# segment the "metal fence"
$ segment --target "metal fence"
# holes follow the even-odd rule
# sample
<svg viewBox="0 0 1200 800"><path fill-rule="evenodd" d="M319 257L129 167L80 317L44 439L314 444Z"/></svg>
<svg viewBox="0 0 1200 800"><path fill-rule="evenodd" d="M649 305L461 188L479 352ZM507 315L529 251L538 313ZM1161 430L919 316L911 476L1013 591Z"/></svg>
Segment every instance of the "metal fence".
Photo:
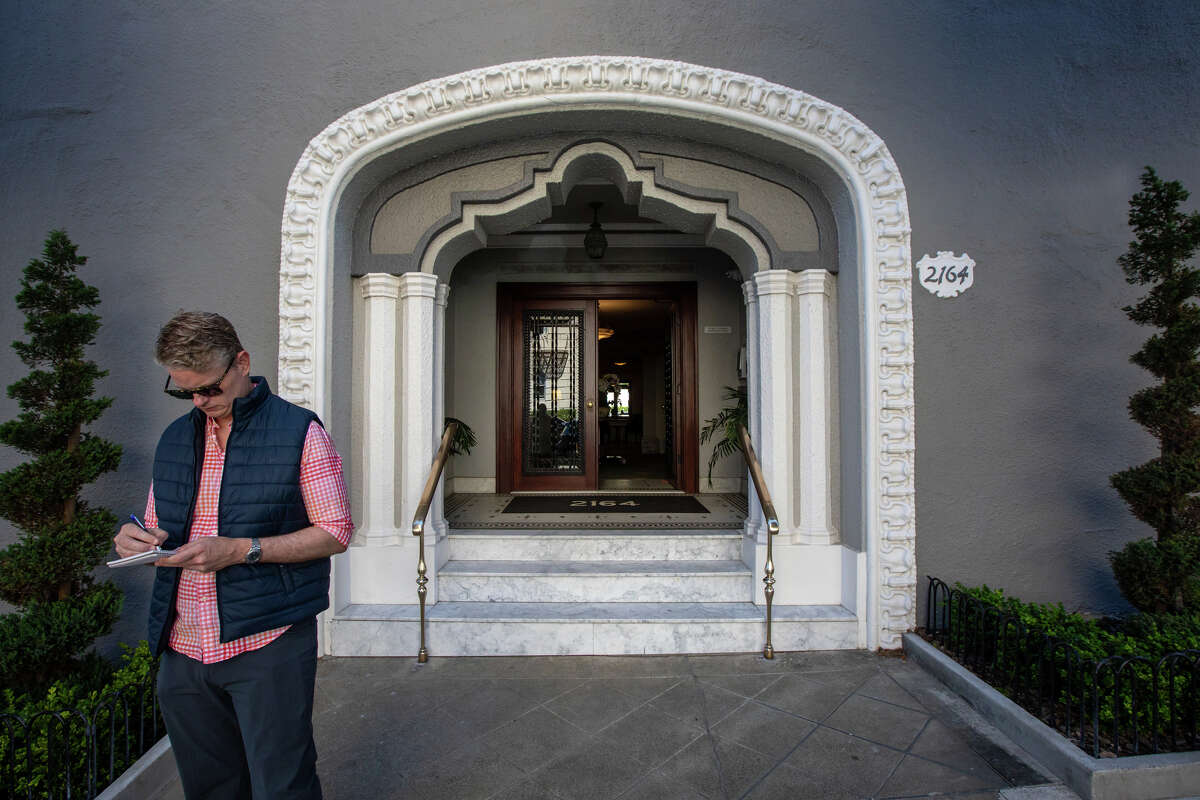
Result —
<svg viewBox="0 0 1200 800"><path fill-rule="evenodd" d="M13 800L94 798L149 749L166 732L157 702L153 672L146 682L136 687L103 693L90 712L76 708L38 713L27 719L13 714L0 714L0 799Z"/></svg>
<svg viewBox="0 0 1200 800"><path fill-rule="evenodd" d="M1168 653L1159 658L1115 656L1099 659L1088 657L1066 641L1054 638L991 604L929 576L924 637L1094 757L1110 757L1200 749L1197 721L1200 716L1200 649Z"/></svg>

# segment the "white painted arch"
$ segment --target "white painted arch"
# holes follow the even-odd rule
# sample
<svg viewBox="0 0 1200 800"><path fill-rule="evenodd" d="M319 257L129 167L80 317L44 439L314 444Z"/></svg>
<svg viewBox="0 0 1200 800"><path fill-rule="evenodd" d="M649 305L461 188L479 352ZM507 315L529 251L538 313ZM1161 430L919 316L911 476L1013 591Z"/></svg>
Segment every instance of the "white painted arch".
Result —
<svg viewBox="0 0 1200 800"><path fill-rule="evenodd" d="M882 140L845 110L799 91L748 76L679 62L630 57L592 56L515 62L429 81L384 97L348 112L311 140L294 169L286 192L282 228L280 279L279 390L284 397L327 416L331 386L331 319L335 221L342 194L355 175L376 159L405 146L454 132L464 126L573 109L598 112L645 112L696 119L773 139L819 159L839 177L853 208L860 301L864 413L862 417L864 532L867 566L867 647L897 648L900 634L915 625L915 446L910 231L906 194L899 170Z"/></svg>

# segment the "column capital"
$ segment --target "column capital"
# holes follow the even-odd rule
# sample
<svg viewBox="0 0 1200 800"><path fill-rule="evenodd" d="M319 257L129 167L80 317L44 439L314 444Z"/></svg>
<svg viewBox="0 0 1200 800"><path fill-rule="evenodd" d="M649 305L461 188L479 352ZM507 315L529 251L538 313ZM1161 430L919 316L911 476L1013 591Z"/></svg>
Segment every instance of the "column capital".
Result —
<svg viewBox="0 0 1200 800"><path fill-rule="evenodd" d="M412 296L426 297L431 299L435 297L438 278L433 274L421 272L406 272L399 275L400 289L400 298L403 299Z"/></svg>
<svg viewBox="0 0 1200 800"><path fill-rule="evenodd" d="M382 297L394 299L399 298L400 286L400 281L397 276L386 273L368 273L359 279L363 299L369 299L375 297Z"/></svg>
<svg viewBox="0 0 1200 800"><path fill-rule="evenodd" d="M832 274L823 269L810 269L795 273L793 280L797 295L817 294L832 295L835 278Z"/></svg>
<svg viewBox="0 0 1200 800"><path fill-rule="evenodd" d="M747 280L741 284L742 294L743 292L744 302L747 306L757 302L756 283L752 280Z"/></svg>
<svg viewBox="0 0 1200 800"><path fill-rule="evenodd" d="M438 283L436 287L435 303L437 306L444 307L448 305L448 296L450 292L450 288L448 284L444 283Z"/></svg>
<svg viewBox="0 0 1200 800"><path fill-rule="evenodd" d="M788 270L766 270L755 273L753 280L757 288L757 295L762 296L780 294L794 294L793 282L791 277L794 273Z"/></svg>

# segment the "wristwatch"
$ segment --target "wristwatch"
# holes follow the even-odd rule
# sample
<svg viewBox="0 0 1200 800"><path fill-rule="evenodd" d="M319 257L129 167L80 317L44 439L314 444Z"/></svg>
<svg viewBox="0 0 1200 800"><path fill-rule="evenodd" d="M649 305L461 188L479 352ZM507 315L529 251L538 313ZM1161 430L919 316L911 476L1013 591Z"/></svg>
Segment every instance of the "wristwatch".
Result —
<svg viewBox="0 0 1200 800"><path fill-rule="evenodd" d="M245 557L245 564L256 564L260 562L262 555L261 543L257 537L252 537L250 548Z"/></svg>

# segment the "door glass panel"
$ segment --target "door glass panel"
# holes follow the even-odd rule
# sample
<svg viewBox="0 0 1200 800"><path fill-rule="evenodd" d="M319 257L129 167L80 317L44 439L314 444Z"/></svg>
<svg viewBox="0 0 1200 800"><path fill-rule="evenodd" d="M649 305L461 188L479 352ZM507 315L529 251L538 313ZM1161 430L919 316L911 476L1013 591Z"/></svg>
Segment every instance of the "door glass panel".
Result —
<svg viewBox="0 0 1200 800"><path fill-rule="evenodd" d="M584 442L580 420L584 419L583 362L583 311L561 310L526 310L523 316L523 342L522 471L530 475L584 475Z"/></svg>

